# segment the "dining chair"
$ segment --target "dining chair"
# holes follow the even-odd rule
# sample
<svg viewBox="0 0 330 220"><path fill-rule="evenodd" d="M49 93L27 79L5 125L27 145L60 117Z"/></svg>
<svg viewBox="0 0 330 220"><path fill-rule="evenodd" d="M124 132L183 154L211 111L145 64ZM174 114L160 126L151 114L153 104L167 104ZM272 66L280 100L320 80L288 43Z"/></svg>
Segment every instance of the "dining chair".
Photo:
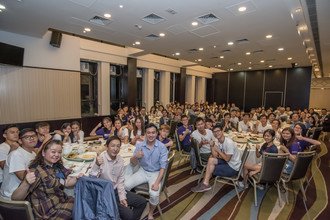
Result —
<svg viewBox="0 0 330 220"><path fill-rule="evenodd" d="M199 184L201 180L206 169L207 165L207 161L203 161L200 154L200 150L198 146L197 142L193 137L191 140L191 144L192 150L193 148L195 153L197 164L198 164L204 168L202 170L200 176L198 180L198 182Z"/></svg>
<svg viewBox="0 0 330 220"><path fill-rule="evenodd" d="M167 167L164 173L161 184L161 188L160 192L165 194L166 199L170 204L170 200L168 195L167 186L168 179L172 166L174 159L175 154L175 150L174 150L169 154L171 154L168 158L168 162ZM142 195L149 196L149 187L148 183L144 183L135 187L134 189L136 193ZM159 205L158 203L157 208L162 219L162 211L160 207L160 204Z"/></svg>
<svg viewBox="0 0 330 220"><path fill-rule="evenodd" d="M181 143L178 136L177 129L175 129L175 133L174 135L177 149L179 153L179 161L177 165L178 168L183 158L183 161L188 160L189 162L190 154L190 153L183 150L181 146Z"/></svg>
<svg viewBox="0 0 330 220"><path fill-rule="evenodd" d="M289 156L289 154L287 154L264 153L262 157L262 167L260 173L254 175L249 178L249 182L253 185L254 190L254 194L255 206L257 206L257 184L275 184L277 188L279 200L279 204L281 207L280 191L279 184L281 181L281 177L287 160Z"/></svg>
<svg viewBox="0 0 330 220"><path fill-rule="evenodd" d="M177 121L171 120L170 123L170 128L169 137L174 137L177 127L178 123Z"/></svg>
<svg viewBox="0 0 330 220"><path fill-rule="evenodd" d="M27 201L15 201L7 200L0 198L0 219L5 219L3 220L10 219L19 219L30 220L34 220L34 218L31 206L29 202Z"/></svg>

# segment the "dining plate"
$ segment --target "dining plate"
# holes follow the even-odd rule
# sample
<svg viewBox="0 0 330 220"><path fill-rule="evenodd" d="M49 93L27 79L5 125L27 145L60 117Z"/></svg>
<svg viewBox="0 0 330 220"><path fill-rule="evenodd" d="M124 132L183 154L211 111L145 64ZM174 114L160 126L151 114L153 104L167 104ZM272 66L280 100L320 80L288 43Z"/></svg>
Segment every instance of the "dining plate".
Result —
<svg viewBox="0 0 330 220"><path fill-rule="evenodd" d="M235 142L240 143L247 143L248 140L244 137L234 137L231 139Z"/></svg>

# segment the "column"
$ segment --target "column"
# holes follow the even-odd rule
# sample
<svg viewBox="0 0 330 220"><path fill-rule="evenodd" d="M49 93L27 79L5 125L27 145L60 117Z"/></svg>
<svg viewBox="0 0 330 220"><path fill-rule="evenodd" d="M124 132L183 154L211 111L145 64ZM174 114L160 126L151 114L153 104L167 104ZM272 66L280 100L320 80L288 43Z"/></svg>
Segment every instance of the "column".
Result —
<svg viewBox="0 0 330 220"><path fill-rule="evenodd" d="M160 79L160 97L160 101L164 106L170 102L170 76L171 76L170 72L161 72Z"/></svg>
<svg viewBox="0 0 330 220"><path fill-rule="evenodd" d="M196 77L197 90L196 91L196 100L199 102L205 102L206 100L206 78L202 77Z"/></svg>
<svg viewBox="0 0 330 220"><path fill-rule="evenodd" d="M127 102L128 106L136 106L137 88L137 76L136 78L137 70L137 59L135 58L129 58L131 57L127 58L128 75L127 78L127 91L128 89L127 96Z"/></svg>
<svg viewBox="0 0 330 220"><path fill-rule="evenodd" d="M185 68L180 68L180 72L178 80L178 83L175 85L179 87L177 88L176 89L175 100L182 104L184 104L186 95L186 76L187 69Z"/></svg>
<svg viewBox="0 0 330 220"><path fill-rule="evenodd" d="M186 99L185 101L190 104L194 103L195 99L195 81L196 77L194 76L187 76L186 81Z"/></svg>
<svg viewBox="0 0 330 220"><path fill-rule="evenodd" d="M142 91L143 101L143 106L145 106L148 112L150 109L152 105L153 107L154 101L154 69L146 69L143 75L142 87L143 87Z"/></svg>
<svg viewBox="0 0 330 220"><path fill-rule="evenodd" d="M99 115L109 115L110 113L110 63L105 62L101 62L100 65L100 71L98 79L98 88L99 86L98 93L98 111Z"/></svg>

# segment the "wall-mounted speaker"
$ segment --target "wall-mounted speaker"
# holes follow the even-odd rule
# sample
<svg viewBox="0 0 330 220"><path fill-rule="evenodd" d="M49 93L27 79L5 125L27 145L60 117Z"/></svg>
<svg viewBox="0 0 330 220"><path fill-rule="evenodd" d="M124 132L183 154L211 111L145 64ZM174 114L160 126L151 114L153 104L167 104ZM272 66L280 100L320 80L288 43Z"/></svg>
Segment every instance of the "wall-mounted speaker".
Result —
<svg viewBox="0 0 330 220"><path fill-rule="evenodd" d="M52 31L51 39L50 42L50 46L51 44L54 48L55 47L59 48L61 44L62 38L62 33L57 31Z"/></svg>

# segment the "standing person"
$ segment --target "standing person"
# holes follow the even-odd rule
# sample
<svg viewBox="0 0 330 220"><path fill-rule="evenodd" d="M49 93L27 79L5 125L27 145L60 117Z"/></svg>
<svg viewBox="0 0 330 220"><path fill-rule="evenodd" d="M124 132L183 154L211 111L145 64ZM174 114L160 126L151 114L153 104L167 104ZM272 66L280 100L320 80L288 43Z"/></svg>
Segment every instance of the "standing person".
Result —
<svg viewBox="0 0 330 220"><path fill-rule="evenodd" d="M73 187L76 183L78 178L84 174L80 174L76 177L67 176L71 173L63 165L61 158L62 150L62 142L58 140L50 140L44 144L42 148L38 153L35 159L32 161L27 170L27 174L20 186L16 189L12 195L12 200L22 200L27 199L31 203L34 215L38 219L46 219L67 220L72 219L72 212L74 201L72 197L66 195L64 191L64 187Z"/></svg>
<svg viewBox="0 0 330 220"><path fill-rule="evenodd" d="M106 117L102 119L102 122L98 123L90 133L90 136L94 136L98 135L103 136L103 137L105 140L109 138L109 137L114 135L114 129L112 125L112 121L111 118L107 117Z"/></svg>
<svg viewBox="0 0 330 220"><path fill-rule="evenodd" d="M124 178L124 161L122 157L118 154L120 150L121 144L121 140L116 136L112 136L107 140L106 145L106 151L102 152L97 158L91 169L91 174L107 180L111 181L114 187L119 213L121 219L130 220L135 220L140 218L144 210L147 203L146 199L141 196L129 191L125 191Z"/></svg>
<svg viewBox="0 0 330 220"><path fill-rule="evenodd" d="M149 187L149 193L150 197L149 202L150 206L148 215L148 219L153 219L153 213L156 207L159 203L159 196L161 187L161 182L167 166L168 152L167 148L161 142L156 139L157 135L157 128L154 124L150 124L146 126L146 138L144 142L137 144L133 156L130 161L133 166L140 165L138 171L129 177L125 182L125 188L129 191L134 188L134 187L144 183L148 183Z"/></svg>
<svg viewBox="0 0 330 220"><path fill-rule="evenodd" d="M19 134L19 144L22 145L15 150L9 153L4 168L4 177L0 192L1 196L5 199L10 200L12 194L23 180L26 174L26 170L30 162L35 158L36 154L34 150L37 142L37 135L34 129L30 128L26 128L21 130Z"/></svg>
<svg viewBox="0 0 330 220"><path fill-rule="evenodd" d="M43 143L48 141L48 140L52 138L50 134L50 127L49 123L45 122L40 122L36 124L35 127L38 138L37 145L36 143L36 148L40 148Z"/></svg>
<svg viewBox="0 0 330 220"><path fill-rule="evenodd" d="M78 142L79 143L83 143L84 139L84 133L81 129L81 126L79 122L78 121L74 121L72 122L71 123L71 128L73 135L73 141L74 143Z"/></svg>
<svg viewBox="0 0 330 220"><path fill-rule="evenodd" d="M239 168L241 164L240 153L239 153L235 143L229 138L224 136L224 130L223 124L218 124L214 126L213 131L216 141L213 142L212 147L212 156L208 160L204 178L199 184L191 189L194 192L202 192L210 190L212 188L209 184L209 180L211 179L212 175L225 177L229 177L237 175Z"/></svg>
<svg viewBox="0 0 330 220"><path fill-rule="evenodd" d="M19 140L19 130L17 126L15 125L9 125L5 127L3 131L3 137L5 138L5 142L1 143L0 146L0 188L3 180L3 170L9 153L19 147L18 138Z"/></svg>

